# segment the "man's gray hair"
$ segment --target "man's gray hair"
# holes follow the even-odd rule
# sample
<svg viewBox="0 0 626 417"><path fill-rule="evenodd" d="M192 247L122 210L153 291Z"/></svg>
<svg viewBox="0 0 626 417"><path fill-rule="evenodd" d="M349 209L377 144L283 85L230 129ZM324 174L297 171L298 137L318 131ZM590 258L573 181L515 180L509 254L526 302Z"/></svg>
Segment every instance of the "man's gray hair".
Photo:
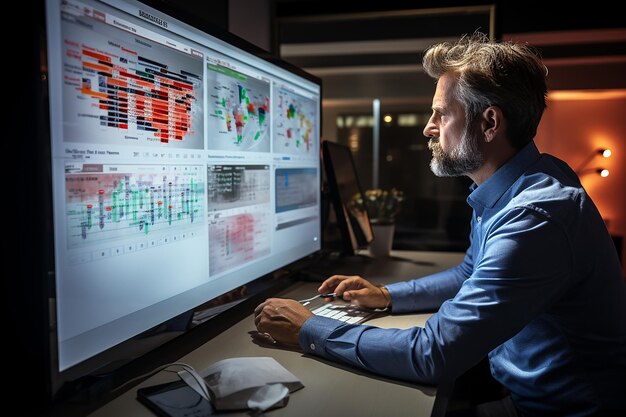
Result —
<svg viewBox="0 0 626 417"><path fill-rule="evenodd" d="M443 74L452 73L458 80L456 96L465 108L467 126L489 106L497 106L502 110L507 122L507 136L514 147L519 149L534 138L539 123L546 106L546 97L547 91L546 82L547 70L537 53L527 46L510 42L492 42L483 34L475 34L471 36L465 36L455 43L446 42L432 46L425 53L423 60L424 71L430 76L438 80Z"/></svg>

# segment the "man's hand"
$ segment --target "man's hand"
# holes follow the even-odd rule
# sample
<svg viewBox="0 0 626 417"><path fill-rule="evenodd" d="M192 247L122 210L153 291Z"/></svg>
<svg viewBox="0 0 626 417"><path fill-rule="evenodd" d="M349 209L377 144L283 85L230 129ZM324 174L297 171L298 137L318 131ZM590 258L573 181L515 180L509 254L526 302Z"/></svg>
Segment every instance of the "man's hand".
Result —
<svg viewBox="0 0 626 417"><path fill-rule="evenodd" d="M352 276L334 275L324 281L318 289L318 292L325 293L335 292L338 298L342 298L347 301L351 301L361 306L369 308L384 308L389 307L391 301L391 297L388 291L383 287L379 287L372 284L360 276Z"/></svg>
<svg viewBox="0 0 626 417"><path fill-rule="evenodd" d="M276 298L270 298L255 308L254 312L255 318L255 324L259 333L267 333L277 342L292 347L299 347L298 337L300 329L306 320L313 315L310 311L296 300Z"/></svg>

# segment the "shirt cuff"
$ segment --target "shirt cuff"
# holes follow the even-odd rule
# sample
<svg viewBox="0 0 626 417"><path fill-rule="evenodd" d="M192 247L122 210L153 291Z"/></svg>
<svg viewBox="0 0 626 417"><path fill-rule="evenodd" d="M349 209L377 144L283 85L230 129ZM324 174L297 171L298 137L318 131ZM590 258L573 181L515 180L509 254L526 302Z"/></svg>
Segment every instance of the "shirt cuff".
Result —
<svg viewBox="0 0 626 417"><path fill-rule="evenodd" d="M415 292L414 289L409 282L400 282L396 283L385 285L385 287L390 294L391 300L390 307L394 313L400 313L413 312L416 299L420 299L422 298L420 294ZM406 296L410 294L410 297Z"/></svg>
<svg viewBox="0 0 626 417"><path fill-rule="evenodd" d="M384 285L389 293L390 298L391 296L391 301L389 305L393 310L394 312L399 313L408 311L408 308L402 305L402 296L408 293L411 289L408 283L404 282L396 282L396 283Z"/></svg>
<svg viewBox="0 0 626 417"><path fill-rule="evenodd" d="M300 330L299 337L299 344L305 353L313 354L319 356L324 356L326 346L326 342L332 332L338 328L347 324L338 320L320 316L313 316L306 320Z"/></svg>

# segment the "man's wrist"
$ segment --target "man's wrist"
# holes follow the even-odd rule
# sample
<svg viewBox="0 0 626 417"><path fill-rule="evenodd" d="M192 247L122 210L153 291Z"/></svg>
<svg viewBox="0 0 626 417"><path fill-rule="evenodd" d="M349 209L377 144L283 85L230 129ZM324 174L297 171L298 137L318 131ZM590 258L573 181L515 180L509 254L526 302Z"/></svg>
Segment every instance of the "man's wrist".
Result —
<svg viewBox="0 0 626 417"><path fill-rule="evenodd" d="M385 286L381 285L377 285L378 288L383 296L385 300L385 306L384 308L385 310L390 308L391 306L391 296L389 292Z"/></svg>

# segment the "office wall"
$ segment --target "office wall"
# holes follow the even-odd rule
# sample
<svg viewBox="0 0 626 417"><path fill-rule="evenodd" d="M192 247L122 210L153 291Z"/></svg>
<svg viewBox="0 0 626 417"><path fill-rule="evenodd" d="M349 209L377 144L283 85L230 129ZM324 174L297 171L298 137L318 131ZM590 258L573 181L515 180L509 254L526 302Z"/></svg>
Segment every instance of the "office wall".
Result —
<svg viewBox="0 0 626 417"><path fill-rule="evenodd" d="M270 26L272 18L269 0L228 0L228 27L229 31L246 40L267 51L271 51L271 30Z"/></svg>
<svg viewBox="0 0 626 417"><path fill-rule="evenodd" d="M611 234L626 237L626 92L622 90L607 92L558 92L549 97L547 109L538 130L536 142L541 151L552 154L564 160L575 170L582 171L580 175L582 184L596 204L605 221ZM600 148L609 148L614 152L609 159L593 153ZM610 169L610 175L603 179L593 170L599 167ZM626 278L626 247L622 247L622 265Z"/></svg>

